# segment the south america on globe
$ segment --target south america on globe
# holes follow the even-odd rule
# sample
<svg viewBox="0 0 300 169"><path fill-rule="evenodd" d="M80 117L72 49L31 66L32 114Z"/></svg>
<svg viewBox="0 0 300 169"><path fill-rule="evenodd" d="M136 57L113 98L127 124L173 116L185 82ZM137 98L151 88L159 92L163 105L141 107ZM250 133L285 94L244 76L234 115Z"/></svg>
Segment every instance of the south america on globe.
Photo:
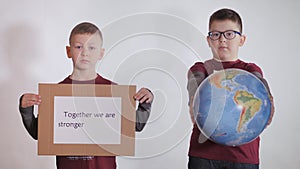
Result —
<svg viewBox="0 0 300 169"><path fill-rule="evenodd" d="M193 110L196 123L202 134L207 138L216 143L229 146L239 146L251 142L260 135L265 128L270 117L271 111L271 104L269 92L262 82L252 73L239 69L225 69L220 71L216 71L205 79L199 86L194 96Z"/></svg>

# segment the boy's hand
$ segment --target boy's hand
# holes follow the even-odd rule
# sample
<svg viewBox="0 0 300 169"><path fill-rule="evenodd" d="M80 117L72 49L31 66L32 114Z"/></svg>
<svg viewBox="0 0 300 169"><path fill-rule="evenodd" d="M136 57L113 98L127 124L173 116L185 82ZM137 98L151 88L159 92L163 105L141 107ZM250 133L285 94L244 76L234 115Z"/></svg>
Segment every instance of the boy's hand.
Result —
<svg viewBox="0 0 300 169"><path fill-rule="evenodd" d="M270 95L271 106L271 110L270 117L268 121L267 125L270 125L272 121L272 119L274 115L275 110L273 97L271 96Z"/></svg>
<svg viewBox="0 0 300 169"><path fill-rule="evenodd" d="M141 103L145 103L143 102L150 103L153 101L153 95L149 90L145 88L141 88L134 96L134 99L140 102Z"/></svg>
<svg viewBox="0 0 300 169"><path fill-rule="evenodd" d="M30 107L34 105L39 105L41 102L41 96L36 94L28 93L27 93L23 95L21 102L21 107L24 108Z"/></svg>

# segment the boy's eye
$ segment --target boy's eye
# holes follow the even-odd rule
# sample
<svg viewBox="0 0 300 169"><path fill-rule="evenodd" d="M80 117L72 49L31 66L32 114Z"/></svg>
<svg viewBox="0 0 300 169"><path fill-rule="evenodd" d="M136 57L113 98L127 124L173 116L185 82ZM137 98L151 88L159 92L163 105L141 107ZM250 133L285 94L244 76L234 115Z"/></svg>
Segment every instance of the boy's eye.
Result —
<svg viewBox="0 0 300 169"><path fill-rule="evenodd" d="M88 48L90 49L91 50L97 49L96 48L92 46Z"/></svg>
<svg viewBox="0 0 300 169"><path fill-rule="evenodd" d="M230 31L226 32L225 31L225 35L226 37L230 37L234 36L234 32Z"/></svg>
<svg viewBox="0 0 300 169"><path fill-rule="evenodd" d="M77 49L81 49L82 47L83 46L78 46L80 45L74 47Z"/></svg>
<svg viewBox="0 0 300 169"><path fill-rule="evenodd" d="M219 38L220 34L219 32L212 32L211 35L212 38L215 39Z"/></svg>
<svg viewBox="0 0 300 169"><path fill-rule="evenodd" d="M231 36L232 34L232 32L227 32L226 34L227 36Z"/></svg>
<svg viewBox="0 0 300 169"><path fill-rule="evenodd" d="M215 32L211 34L213 35L211 36L215 37L219 37L220 33L219 32Z"/></svg>

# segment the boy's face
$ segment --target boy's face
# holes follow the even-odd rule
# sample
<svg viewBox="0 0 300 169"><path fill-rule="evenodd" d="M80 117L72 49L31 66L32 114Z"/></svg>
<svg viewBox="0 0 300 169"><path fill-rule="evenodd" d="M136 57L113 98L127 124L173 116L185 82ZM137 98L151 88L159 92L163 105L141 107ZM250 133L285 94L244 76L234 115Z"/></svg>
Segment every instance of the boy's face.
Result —
<svg viewBox="0 0 300 169"><path fill-rule="evenodd" d="M211 50L213 54L213 58L217 60L224 61L234 61L238 59L238 51L239 47L243 45L245 41L246 37L243 35L235 34L234 38L229 40L225 38L224 34L221 34L220 38L216 40L212 40L208 35L207 37L207 41ZM210 32L214 32L215 31L220 32L224 32L230 30L240 32L239 27L237 23L230 20L216 20L214 21L213 21L210 28Z"/></svg>
<svg viewBox="0 0 300 169"><path fill-rule="evenodd" d="M95 71L95 67L98 60L99 60L103 57L104 51L105 50L101 47L102 45L102 41L99 34L98 33L92 34L87 34L75 34L71 39L70 46L66 46L68 58L72 58L74 69L81 70L88 70Z"/></svg>

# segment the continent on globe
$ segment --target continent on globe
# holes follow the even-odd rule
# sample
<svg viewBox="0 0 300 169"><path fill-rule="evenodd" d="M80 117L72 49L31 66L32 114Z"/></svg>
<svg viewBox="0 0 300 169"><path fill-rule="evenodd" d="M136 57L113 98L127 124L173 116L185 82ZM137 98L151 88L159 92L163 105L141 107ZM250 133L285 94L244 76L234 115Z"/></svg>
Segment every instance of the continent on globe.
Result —
<svg viewBox="0 0 300 169"><path fill-rule="evenodd" d="M254 118L254 117L260 110L261 104L262 106L262 102L259 98L255 98L254 95L246 91L236 91L236 92L234 96L234 100L237 105L241 106L241 111L238 125L237 127L237 131L240 132L241 132L245 124Z"/></svg>
<svg viewBox="0 0 300 169"><path fill-rule="evenodd" d="M230 90L232 89L227 86L222 85L222 82L227 80L232 81L239 72L233 71L227 71L226 73L223 71L216 71L216 74L209 79L210 83L214 85L217 88L223 88L226 90L232 91Z"/></svg>

